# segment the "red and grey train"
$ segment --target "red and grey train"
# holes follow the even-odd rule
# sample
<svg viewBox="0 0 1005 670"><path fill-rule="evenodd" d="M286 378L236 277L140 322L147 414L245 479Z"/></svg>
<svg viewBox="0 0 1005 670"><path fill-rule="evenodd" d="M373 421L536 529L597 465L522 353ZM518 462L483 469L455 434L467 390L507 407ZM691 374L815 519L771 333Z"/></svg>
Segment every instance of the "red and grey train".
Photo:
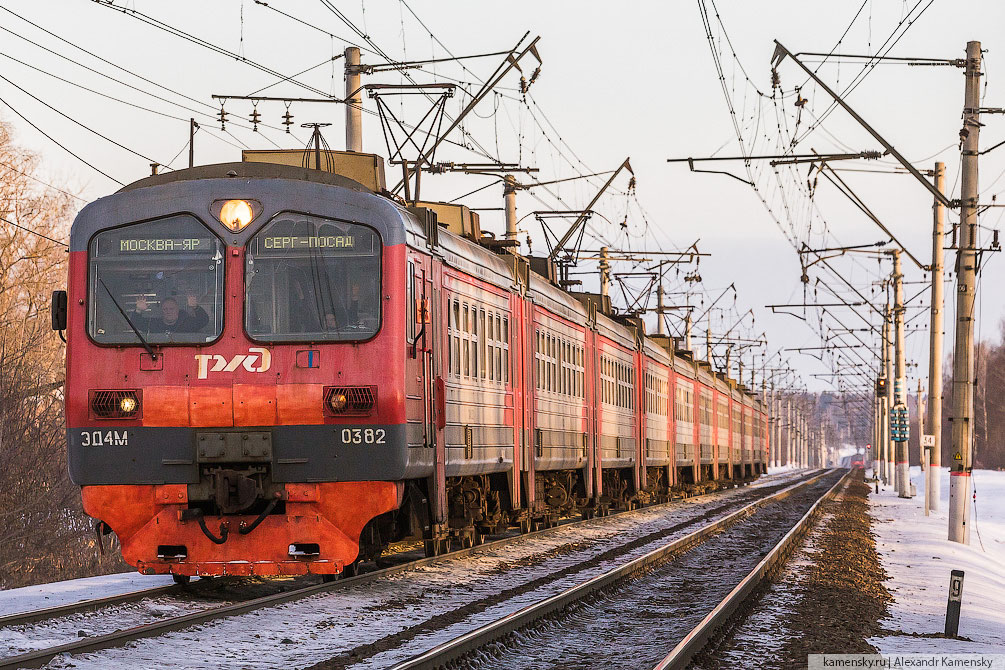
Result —
<svg viewBox="0 0 1005 670"><path fill-rule="evenodd" d="M676 491L708 482L749 480L765 470L768 420L765 406L741 385L673 347L672 339L645 336L641 321L610 316L602 298L566 292L535 271L538 263L496 245L493 249L443 227L429 208L409 207L338 174L292 166L246 162L192 168L145 178L83 208L72 225L68 291L54 294L54 327L67 330L66 414L70 478L81 487L84 510L119 538L124 559L144 574L171 573L180 581L192 575L336 575L400 538L422 538L430 555L516 523L525 530L571 513L592 514L668 498Z"/></svg>

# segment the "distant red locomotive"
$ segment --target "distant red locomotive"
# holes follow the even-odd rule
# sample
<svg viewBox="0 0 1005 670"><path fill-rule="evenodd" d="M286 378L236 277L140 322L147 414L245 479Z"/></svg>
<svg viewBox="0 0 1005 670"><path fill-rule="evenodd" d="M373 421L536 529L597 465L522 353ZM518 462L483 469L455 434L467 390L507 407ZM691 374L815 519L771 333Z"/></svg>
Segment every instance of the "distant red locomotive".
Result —
<svg viewBox="0 0 1005 670"><path fill-rule="evenodd" d="M338 575L398 538L421 537L430 555L516 523L526 530L570 513L591 514L667 498L680 487L705 481L749 479L764 471L768 416L754 395L662 338L645 337L640 321L611 317L604 297L570 294L530 269L542 261L479 245L480 235L466 210L439 205L406 207L354 181L321 170L250 162L192 168L144 179L83 208L72 226L68 292L54 295L54 327L67 330L66 416L71 480L82 487L84 510L119 537L124 559L145 574L172 573L180 580L192 575ZM466 215L467 227L436 220Z"/></svg>

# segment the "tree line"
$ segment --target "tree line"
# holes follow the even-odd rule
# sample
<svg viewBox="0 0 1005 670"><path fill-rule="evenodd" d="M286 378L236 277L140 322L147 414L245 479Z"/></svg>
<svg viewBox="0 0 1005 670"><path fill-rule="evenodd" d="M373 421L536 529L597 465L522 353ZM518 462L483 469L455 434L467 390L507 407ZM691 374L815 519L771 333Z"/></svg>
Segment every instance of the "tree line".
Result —
<svg viewBox="0 0 1005 670"><path fill-rule="evenodd" d="M82 512L79 491L68 479L63 411L64 344L51 329L49 304L51 291L65 285L67 273L67 248L52 240L65 240L73 210L71 199L65 192L44 185L38 180L38 157L13 143L9 127L0 121L0 589L110 572L126 568L116 552L99 553L91 520Z"/></svg>

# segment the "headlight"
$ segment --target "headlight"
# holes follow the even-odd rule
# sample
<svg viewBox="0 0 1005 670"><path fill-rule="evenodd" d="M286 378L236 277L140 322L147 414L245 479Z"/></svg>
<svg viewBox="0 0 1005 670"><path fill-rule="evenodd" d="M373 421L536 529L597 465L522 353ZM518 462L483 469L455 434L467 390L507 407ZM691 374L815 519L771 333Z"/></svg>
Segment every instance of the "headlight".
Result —
<svg viewBox="0 0 1005 670"><path fill-rule="evenodd" d="M348 397L343 393L332 393L329 398L329 406L333 413L342 413L348 407Z"/></svg>
<svg viewBox="0 0 1005 670"><path fill-rule="evenodd" d="M341 387L326 387L324 393L325 413L336 416L367 416L373 414L376 408L376 386L343 386Z"/></svg>
<svg viewBox="0 0 1005 670"><path fill-rule="evenodd" d="M89 415L91 419L141 419L141 400L142 392L138 390L89 390Z"/></svg>
<svg viewBox="0 0 1005 670"><path fill-rule="evenodd" d="M234 200L218 201L214 202L211 209L218 220L233 232L239 232L249 225L261 211L262 207L257 201L250 200L232 199Z"/></svg>

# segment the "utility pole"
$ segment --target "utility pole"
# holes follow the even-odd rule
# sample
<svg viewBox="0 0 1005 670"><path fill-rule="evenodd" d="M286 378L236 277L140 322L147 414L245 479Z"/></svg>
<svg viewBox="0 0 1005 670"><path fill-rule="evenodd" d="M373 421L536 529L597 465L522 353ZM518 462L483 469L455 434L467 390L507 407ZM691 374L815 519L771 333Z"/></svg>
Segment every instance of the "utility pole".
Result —
<svg viewBox="0 0 1005 670"><path fill-rule="evenodd" d="M976 293L978 174L979 121L981 58L980 41L967 42L964 124L960 134L963 139L962 160L960 231L956 263L957 295L956 333L953 366L953 393L952 462L950 478L949 527L948 540L969 544L969 530L971 478L974 436L973 418L975 373L974 358L974 309Z"/></svg>
<svg viewBox="0 0 1005 670"><path fill-rule="evenodd" d="M798 418L795 410L794 409L790 416L789 464L798 468L798 432L799 428L798 423Z"/></svg>
<svg viewBox="0 0 1005 670"><path fill-rule="evenodd" d="M761 391L761 398L762 402L769 407L768 425L764 426L762 422L759 434L760 436L758 444L755 445L755 451L761 454L762 467L766 470L770 463L770 451L771 447L770 438L770 405L767 393L767 382L762 370ZM767 443L768 449L767 453L764 451L764 443Z"/></svg>
<svg viewBox="0 0 1005 670"><path fill-rule="evenodd" d="M347 151L362 152L362 115L360 49L356 47L347 47L344 52L345 60L345 69L346 147Z"/></svg>
<svg viewBox="0 0 1005 670"><path fill-rule="evenodd" d="M924 404L922 395L923 391L922 382L920 374L917 381L917 394L916 398L918 423L918 436L920 463L923 480L925 479L928 465L924 455L923 439L924 431Z"/></svg>
<svg viewBox="0 0 1005 670"><path fill-rule="evenodd" d="M517 227L516 194L517 188L515 176L508 174L503 177L504 213L505 211L505 234L504 236L506 240L517 240Z"/></svg>
<svg viewBox="0 0 1005 670"><path fill-rule="evenodd" d="M797 452L796 457L796 462L800 468L805 468L805 462L803 456L803 449L805 438L805 429L803 419L801 404L797 404L797 414L796 418L797 424L796 447Z"/></svg>
<svg viewBox="0 0 1005 670"><path fill-rule="evenodd" d="M600 292L602 296L608 296L611 276L610 270L611 268L609 261L609 248L605 246L600 249L598 266L600 273Z"/></svg>
<svg viewBox="0 0 1005 670"><path fill-rule="evenodd" d="M826 437L826 426L822 426L820 434L819 459L820 467L826 467L828 464Z"/></svg>
<svg viewBox="0 0 1005 670"><path fill-rule="evenodd" d="M691 311L687 310L685 317L685 348L688 352L692 352L692 318ZM661 290L662 286L660 286ZM661 320L662 322L662 315Z"/></svg>
<svg viewBox="0 0 1005 670"><path fill-rule="evenodd" d="M660 274L657 289L657 334L662 336L666 334L666 327L664 321L664 288L662 284L662 277ZM687 315L688 321L690 324L690 310Z"/></svg>
<svg viewBox="0 0 1005 670"><path fill-rule="evenodd" d="M797 404L792 413L792 429L793 433L792 438L792 464L797 468L801 466L799 455L800 444L801 426L799 415L799 409Z"/></svg>
<svg viewBox="0 0 1005 670"><path fill-rule="evenodd" d="M924 433L934 435L935 444L931 452L931 458L926 478L926 488L932 492L927 497L930 511L938 511L939 507L941 466L942 390L942 378L944 314L943 278L944 258L943 246L945 214L945 208L937 198L934 205L933 239L931 273L932 291L931 295L929 385L927 416ZM944 191L945 167L943 162L936 162L934 172L935 186L937 190Z"/></svg>
<svg viewBox="0 0 1005 670"><path fill-rule="evenodd" d="M194 118L190 118L190 126L189 149L189 157L188 166L189 168L194 167L194 138L195 132L199 127L199 125Z"/></svg>
<svg viewBox="0 0 1005 670"><path fill-rule="evenodd" d="M780 442L780 406L778 394L774 380L772 380L771 389L771 427L770 442L769 446L770 450L770 457L769 461L771 466L777 468L780 464L779 454Z"/></svg>
<svg viewBox="0 0 1005 670"><path fill-rule="evenodd" d="M792 441L793 429L791 405L791 396L787 396L785 401L786 405L786 422L785 426L786 438L784 465L789 466L792 462Z"/></svg>
<svg viewBox="0 0 1005 670"><path fill-rule="evenodd" d="M877 480L882 479L881 474L881 419L880 421L881 414L880 399L878 393L873 393L873 408L874 412L873 421L872 459L873 467L873 478Z"/></svg>
<svg viewBox="0 0 1005 670"><path fill-rule="evenodd" d="M879 429L879 438L878 447L880 460L881 476L884 486L889 485L891 473L889 466L891 459L889 455L890 442L889 437L889 397L890 373L888 344L890 337L889 303L884 310L883 324L881 334L880 378L884 384L882 388L877 386Z"/></svg>
<svg viewBox="0 0 1005 670"><path fill-rule="evenodd" d="M814 430L809 425L808 417L807 416L806 425L807 426L805 441L805 466L810 468L815 467L813 456L815 441L815 437Z"/></svg>
<svg viewBox="0 0 1005 670"><path fill-rule="evenodd" d="M906 373L906 354L905 350L903 274L901 263L901 254L899 249L895 249L891 252L893 257L894 309L894 342L895 348L894 407L906 415L907 406ZM910 481L907 434L906 428L895 443L897 475L897 495L902 498L910 498Z"/></svg>
<svg viewBox="0 0 1005 670"><path fill-rule="evenodd" d="M801 461L802 467L806 468L809 467L808 456L809 441L808 428L809 422L805 412L801 412L800 420L801 418Z"/></svg>
<svg viewBox="0 0 1005 670"><path fill-rule="evenodd" d="M706 359L710 364L712 361L712 353L713 349L711 341L711 311L710 309L706 311ZM727 368L727 376L728 374L728 366Z"/></svg>
<svg viewBox="0 0 1005 670"><path fill-rule="evenodd" d="M799 412L799 405L797 403L794 409L793 416L794 426L793 449L793 464L797 467L801 467L801 458L800 454L801 448L801 437L802 433L801 422L801 416Z"/></svg>
<svg viewBox="0 0 1005 670"><path fill-rule="evenodd" d="M810 441L808 455L808 460L811 467L819 467L818 457L819 441L819 430L811 428L810 431Z"/></svg>
<svg viewBox="0 0 1005 670"><path fill-rule="evenodd" d="M894 406L894 348L892 332L892 323L893 311L888 299L885 311L885 324L886 330L885 347L886 393L886 409L884 417L885 437L884 446L887 458L887 485L893 484L894 490L899 491L899 483L897 479L897 471L895 467L895 445L892 440L891 419L891 410Z"/></svg>

